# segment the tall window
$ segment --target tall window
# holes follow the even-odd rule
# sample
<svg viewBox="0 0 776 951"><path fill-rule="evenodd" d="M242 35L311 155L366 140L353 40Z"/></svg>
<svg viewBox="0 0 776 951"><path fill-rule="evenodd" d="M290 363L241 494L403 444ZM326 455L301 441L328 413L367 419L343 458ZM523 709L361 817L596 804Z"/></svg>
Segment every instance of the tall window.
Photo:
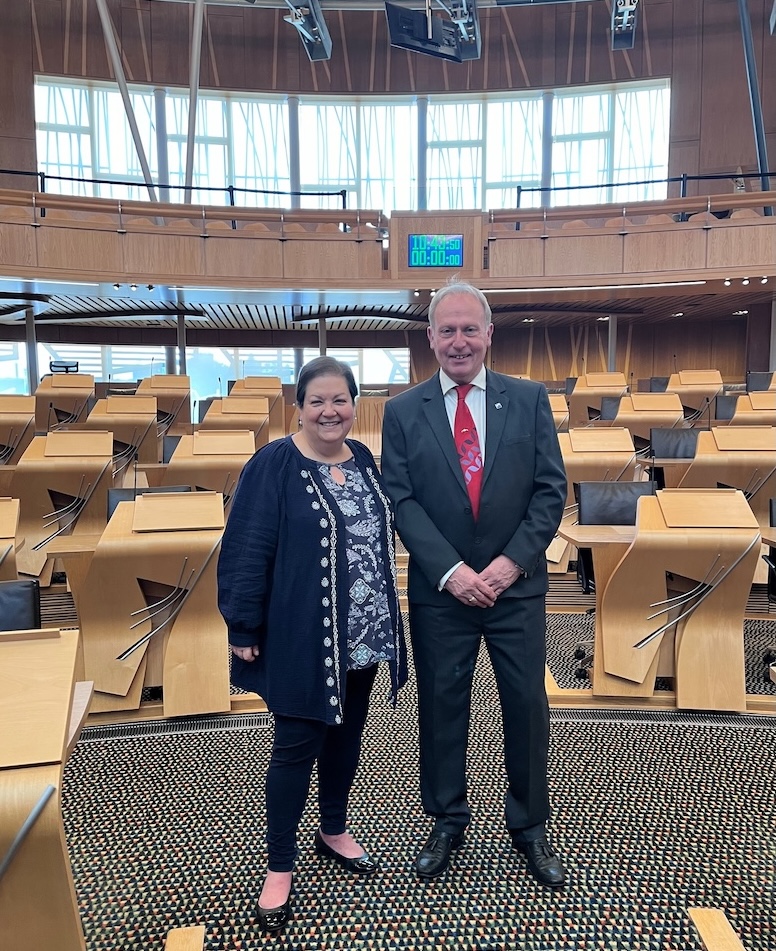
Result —
<svg viewBox="0 0 776 951"><path fill-rule="evenodd" d="M294 203L289 193L298 183L304 207L338 208L342 198L312 194L316 192L345 192L347 207L416 210L421 187L425 186L426 208L433 210L515 207L519 196L521 205L540 204L543 174L552 188L549 204L564 205L666 197L670 95L668 80L517 94L428 95L426 141L418 141L418 107L416 97L391 98L299 97L293 120L285 97L203 93L198 96L192 189L195 202L287 207ZM37 139L40 170L56 177L46 187L61 192L147 198L140 165L118 90L113 85L39 78L36 82ZM174 201L183 199L188 128L188 90L165 91L166 138L162 142ZM148 87L132 87L131 99L152 176L159 180L154 94ZM299 155L291 155L291 121L299 121ZM417 180L421 156L425 156L426 182ZM98 178L109 184L86 184L66 179ZM551 142L542 138L551 109ZM300 181L293 184L291 170L298 162ZM109 183L119 180L131 182L127 188Z"/></svg>

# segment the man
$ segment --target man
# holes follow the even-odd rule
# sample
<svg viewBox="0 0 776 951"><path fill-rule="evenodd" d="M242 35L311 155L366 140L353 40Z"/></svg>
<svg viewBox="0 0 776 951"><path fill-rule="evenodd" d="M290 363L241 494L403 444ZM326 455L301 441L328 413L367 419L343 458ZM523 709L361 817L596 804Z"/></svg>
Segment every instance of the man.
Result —
<svg viewBox="0 0 776 951"><path fill-rule="evenodd" d="M418 693L421 762L420 775L423 810L434 819L433 831L417 857L416 868L421 879L433 879L448 868L452 852L461 847L471 817L466 794L466 759L472 679L480 642L484 638L498 687L503 716L507 779L506 822L514 847L524 855L532 873L543 886L560 887L565 883L565 870L547 838L549 714L545 686L545 597L548 585L545 552L559 525L566 495L566 480L548 398L542 384L509 378L483 369L493 331L490 308L483 294L469 283L448 283L431 301L428 338L440 367L438 374L386 403L381 463L385 484L395 506L397 529L410 554L408 589L411 633Z"/></svg>

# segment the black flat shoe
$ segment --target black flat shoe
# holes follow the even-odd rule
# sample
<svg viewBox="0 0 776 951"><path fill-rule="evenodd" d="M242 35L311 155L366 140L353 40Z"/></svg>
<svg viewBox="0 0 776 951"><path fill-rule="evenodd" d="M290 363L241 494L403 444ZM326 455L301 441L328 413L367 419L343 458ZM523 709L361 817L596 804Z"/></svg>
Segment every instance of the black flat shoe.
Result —
<svg viewBox="0 0 776 951"><path fill-rule="evenodd" d="M520 841L513 837L513 846L525 856L529 869L534 877L540 884L552 888L562 888L566 882L566 873L558 855L544 836L525 842Z"/></svg>
<svg viewBox="0 0 776 951"><path fill-rule="evenodd" d="M293 882L285 903L275 908L267 909L258 904L257 915L259 925L264 933L271 934L281 931L292 918L292 913L291 902L293 890Z"/></svg>
<svg viewBox="0 0 776 951"><path fill-rule="evenodd" d="M331 859L349 872L360 875L366 876L374 874L379 869L379 862L365 852L358 858L348 858L337 852L326 843L319 829L315 832L314 847L317 854Z"/></svg>
<svg viewBox="0 0 776 951"><path fill-rule="evenodd" d="M442 874L448 867L452 852L458 850L464 842L464 831L456 834L434 831L425 843L416 860L416 872L421 879L433 879Z"/></svg>

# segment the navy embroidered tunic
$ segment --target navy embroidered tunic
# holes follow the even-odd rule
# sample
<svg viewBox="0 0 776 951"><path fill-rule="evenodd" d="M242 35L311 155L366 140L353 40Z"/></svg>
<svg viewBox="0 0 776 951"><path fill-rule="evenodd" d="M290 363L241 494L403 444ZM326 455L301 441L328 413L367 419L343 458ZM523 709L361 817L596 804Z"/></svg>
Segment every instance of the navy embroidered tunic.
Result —
<svg viewBox="0 0 776 951"><path fill-rule="evenodd" d="M230 643L236 646L259 646L259 656L250 664L232 656L232 680L238 687L259 693L273 713L315 719L332 724L341 723L348 658L348 624L351 605L347 523L329 485L330 480L286 437L261 448L244 468L232 502L218 564L219 609L227 624ZM354 465L372 497L372 509L379 519L379 541L385 556L383 564L392 643L391 688L392 698L407 679L406 654L395 573L393 521L389 502L371 453L362 443L347 439Z"/></svg>

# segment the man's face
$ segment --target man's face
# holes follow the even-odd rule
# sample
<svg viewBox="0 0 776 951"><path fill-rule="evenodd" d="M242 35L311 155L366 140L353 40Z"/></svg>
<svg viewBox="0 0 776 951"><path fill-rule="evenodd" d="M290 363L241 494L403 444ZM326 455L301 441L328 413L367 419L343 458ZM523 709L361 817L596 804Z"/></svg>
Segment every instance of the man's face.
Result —
<svg viewBox="0 0 776 951"><path fill-rule="evenodd" d="M485 315L479 301L468 293L454 293L444 298L436 309L433 323L427 330L429 342L440 366L457 385L471 382L481 369L491 340L493 329L492 323L486 326Z"/></svg>

